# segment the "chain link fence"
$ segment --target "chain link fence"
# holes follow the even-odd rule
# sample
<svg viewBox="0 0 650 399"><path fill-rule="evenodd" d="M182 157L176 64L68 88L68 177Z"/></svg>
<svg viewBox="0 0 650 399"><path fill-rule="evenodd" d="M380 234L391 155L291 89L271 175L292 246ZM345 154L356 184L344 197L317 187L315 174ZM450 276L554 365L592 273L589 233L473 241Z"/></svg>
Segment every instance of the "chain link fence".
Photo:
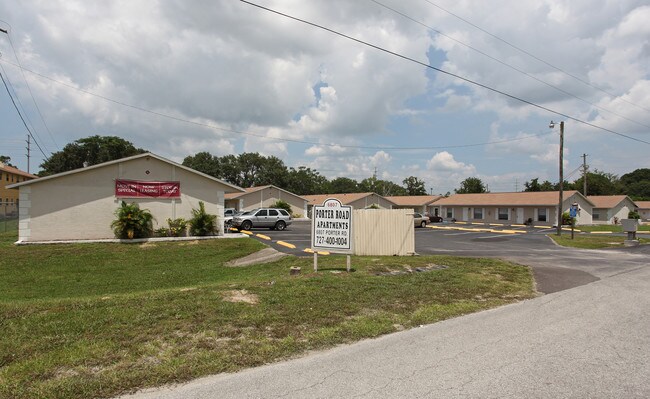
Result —
<svg viewBox="0 0 650 399"><path fill-rule="evenodd" d="M18 207L16 203L6 202L0 202L0 232L17 231L18 227Z"/></svg>

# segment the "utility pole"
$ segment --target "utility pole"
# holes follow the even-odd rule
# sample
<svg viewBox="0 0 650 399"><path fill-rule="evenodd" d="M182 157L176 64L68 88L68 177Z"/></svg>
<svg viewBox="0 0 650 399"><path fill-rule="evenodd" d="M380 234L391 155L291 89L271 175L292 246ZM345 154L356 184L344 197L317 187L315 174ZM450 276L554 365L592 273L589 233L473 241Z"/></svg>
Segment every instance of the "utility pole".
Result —
<svg viewBox="0 0 650 399"><path fill-rule="evenodd" d="M557 235L561 236L563 217L562 207L563 203L563 182L564 178L563 173L563 157L564 135L564 121L560 121L560 136L559 159L559 197L557 211ZM549 125L549 128L553 129L556 125L552 120Z"/></svg>
<svg viewBox="0 0 650 399"><path fill-rule="evenodd" d="M26 143L27 141L27 148L26 146L27 154L26 153L27 160L27 173L30 173L30 165L31 149L31 145L30 136L28 133Z"/></svg>
<svg viewBox="0 0 650 399"><path fill-rule="evenodd" d="M518 178L516 178L515 181L515 192L518 192Z"/></svg>
<svg viewBox="0 0 650 399"><path fill-rule="evenodd" d="M583 193L586 198L587 194L587 175L588 167L586 161L587 154L583 154Z"/></svg>

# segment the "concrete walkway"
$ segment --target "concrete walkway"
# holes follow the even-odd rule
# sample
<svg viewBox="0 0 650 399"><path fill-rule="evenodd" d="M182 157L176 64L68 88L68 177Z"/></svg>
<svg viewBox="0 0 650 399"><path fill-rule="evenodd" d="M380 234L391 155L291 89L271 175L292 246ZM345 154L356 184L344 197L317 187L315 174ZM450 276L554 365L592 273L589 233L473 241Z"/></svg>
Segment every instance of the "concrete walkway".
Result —
<svg viewBox="0 0 650 399"><path fill-rule="evenodd" d="M557 292L527 301L337 348L298 359L247 370L234 374L225 374L199 379L184 385L162 388L123 397L131 399L216 398L559 398L650 398L650 265L646 263L634 268L626 268L618 273L603 273L600 280L565 291Z"/></svg>

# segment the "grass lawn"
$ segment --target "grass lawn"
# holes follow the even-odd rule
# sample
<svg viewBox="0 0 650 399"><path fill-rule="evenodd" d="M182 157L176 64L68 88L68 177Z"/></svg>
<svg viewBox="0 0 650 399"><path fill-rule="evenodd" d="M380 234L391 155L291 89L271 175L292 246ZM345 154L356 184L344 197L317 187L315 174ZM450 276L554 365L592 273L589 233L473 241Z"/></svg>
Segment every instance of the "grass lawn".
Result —
<svg viewBox="0 0 650 399"><path fill-rule="evenodd" d="M14 232L17 231L18 227L18 219L7 219L3 220L0 220L0 233L10 232Z"/></svg>
<svg viewBox="0 0 650 399"><path fill-rule="evenodd" d="M575 227L583 232L602 231L611 231L616 233L620 233L624 231L623 230L621 225L594 225L590 226L581 226ZM638 225L638 231L650 231L650 225Z"/></svg>
<svg viewBox="0 0 650 399"><path fill-rule="evenodd" d="M587 249L597 249L619 247L623 247L626 237L621 236L583 235L575 234L574 238L572 241L570 233L566 233L559 237L554 234L547 235L552 238L555 242L562 246ZM637 237L641 244L646 244L650 242L649 238Z"/></svg>
<svg viewBox="0 0 650 399"><path fill-rule="evenodd" d="M74 398L109 397L139 388L189 380L207 374L231 372L294 356L309 350L325 348L534 297L530 269L499 260L444 257L352 257L353 273L345 273L345 257L320 257L318 274L312 272L312 259L286 258L276 263L238 268L226 268L223 262L259 250L263 245L252 239L236 239L135 245L99 244L12 246L17 235L0 233L0 398ZM290 266L302 266L302 275L288 276ZM416 267L432 268L421 272L408 272ZM445 265L437 270L430 265Z"/></svg>

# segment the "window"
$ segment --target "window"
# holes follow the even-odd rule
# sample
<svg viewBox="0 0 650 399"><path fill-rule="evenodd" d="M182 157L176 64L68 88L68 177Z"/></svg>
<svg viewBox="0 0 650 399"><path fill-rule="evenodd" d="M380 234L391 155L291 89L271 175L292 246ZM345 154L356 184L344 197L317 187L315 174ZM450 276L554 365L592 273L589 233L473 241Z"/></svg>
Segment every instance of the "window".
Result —
<svg viewBox="0 0 650 399"><path fill-rule="evenodd" d="M260 212L259 210L255 216L259 217L262 216L267 216L267 210L260 210Z"/></svg>
<svg viewBox="0 0 650 399"><path fill-rule="evenodd" d="M277 218L278 214L278 211L273 209L268 211L269 212L269 216L276 216Z"/></svg>
<svg viewBox="0 0 650 399"><path fill-rule="evenodd" d="M449 218L453 218L453 208L446 208L446 217Z"/></svg>
<svg viewBox="0 0 650 399"><path fill-rule="evenodd" d="M600 220L600 211L595 209L593 211L593 217L592 215L593 220Z"/></svg>
<svg viewBox="0 0 650 399"><path fill-rule="evenodd" d="M280 209L279 212L284 216L290 216L288 212L286 210L282 209Z"/></svg>
<svg viewBox="0 0 650 399"><path fill-rule="evenodd" d="M538 208L538 214L537 221L546 222L547 220L547 212L546 208Z"/></svg>
<svg viewBox="0 0 650 399"><path fill-rule="evenodd" d="M477 220L483 219L483 209L481 208L474 208L473 211L473 219L479 219Z"/></svg>
<svg viewBox="0 0 650 399"><path fill-rule="evenodd" d="M498 208L498 220L509 220L509 215L508 208Z"/></svg>

